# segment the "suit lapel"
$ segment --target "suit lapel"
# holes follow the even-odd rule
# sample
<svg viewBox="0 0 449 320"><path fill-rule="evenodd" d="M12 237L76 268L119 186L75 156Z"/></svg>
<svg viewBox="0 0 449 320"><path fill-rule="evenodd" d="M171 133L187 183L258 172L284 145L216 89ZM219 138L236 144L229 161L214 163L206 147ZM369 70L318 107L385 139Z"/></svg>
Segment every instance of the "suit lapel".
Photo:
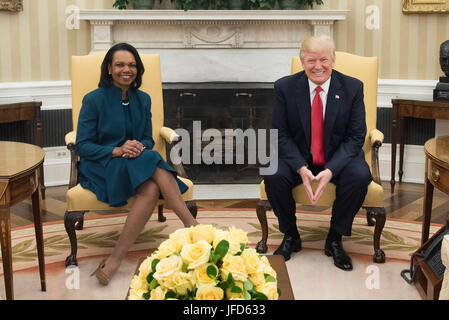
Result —
<svg viewBox="0 0 449 320"><path fill-rule="evenodd" d="M327 97L325 116L324 123L324 144L325 150L329 150L330 139L332 134L336 118L340 109L341 101L343 98L343 92L341 89L341 84L334 70L332 73L330 85L329 90Z"/></svg>
<svg viewBox="0 0 449 320"><path fill-rule="evenodd" d="M303 71L302 74L298 80L296 84L295 93L296 91L296 102L298 110L299 110L300 118L304 130L305 138L306 136L307 149L310 149L311 114L310 89L309 90L308 78Z"/></svg>

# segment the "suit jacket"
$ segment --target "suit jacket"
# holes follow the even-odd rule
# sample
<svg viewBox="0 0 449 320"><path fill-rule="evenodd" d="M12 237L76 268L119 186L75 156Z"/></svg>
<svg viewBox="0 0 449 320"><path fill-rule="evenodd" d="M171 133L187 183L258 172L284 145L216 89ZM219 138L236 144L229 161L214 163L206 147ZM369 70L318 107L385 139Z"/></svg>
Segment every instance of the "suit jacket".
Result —
<svg viewBox="0 0 449 320"><path fill-rule="evenodd" d="M345 75L333 69L327 98L324 125L324 147L326 163L325 167L331 170L334 176L338 175L352 157L364 157L362 148L365 140L366 132L365 110L363 90L363 83L359 80ZM279 158L285 161L290 169L296 172L301 167L312 163L311 144L311 106L308 79L304 71L284 77L276 81L274 85L276 97L276 103L272 119L272 129L278 129L278 148Z"/></svg>

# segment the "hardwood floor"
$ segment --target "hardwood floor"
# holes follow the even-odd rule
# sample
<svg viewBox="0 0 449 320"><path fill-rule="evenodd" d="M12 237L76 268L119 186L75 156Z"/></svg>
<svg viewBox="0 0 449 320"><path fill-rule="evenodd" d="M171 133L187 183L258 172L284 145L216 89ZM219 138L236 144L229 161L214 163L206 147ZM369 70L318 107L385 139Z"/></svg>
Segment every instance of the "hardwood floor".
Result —
<svg viewBox="0 0 449 320"><path fill-rule="evenodd" d="M383 182L384 192L384 203L387 214L387 218L422 221L423 192L424 188L423 184L416 184L406 183L396 184L394 193L390 194L390 185L387 181ZM46 199L42 201L42 222L60 221L63 220L66 207L65 200L65 196L68 186L46 187ZM16 205L11 208L11 228L29 225L33 223L31 203L31 198ZM435 189L433 201L432 223L437 223L444 224L449 210L449 196L440 191ZM247 200L219 200L197 201L198 208L255 208L257 204L257 199L249 199ZM331 207L318 207L298 205L296 209L300 210L330 212ZM105 213L88 212L85 217L100 215ZM366 212L362 209L360 213L364 214Z"/></svg>

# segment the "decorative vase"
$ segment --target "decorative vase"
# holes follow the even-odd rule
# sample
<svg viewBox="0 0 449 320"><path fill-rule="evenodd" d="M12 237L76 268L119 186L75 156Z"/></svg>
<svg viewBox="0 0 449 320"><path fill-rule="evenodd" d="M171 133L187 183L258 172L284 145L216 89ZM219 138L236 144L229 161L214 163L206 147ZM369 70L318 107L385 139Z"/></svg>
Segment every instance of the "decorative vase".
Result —
<svg viewBox="0 0 449 320"><path fill-rule="evenodd" d="M296 0L278 0L279 6L282 10L295 10L298 8L298 4Z"/></svg>
<svg viewBox="0 0 449 320"><path fill-rule="evenodd" d="M244 9L245 3L246 5L246 0L230 0L228 1L229 9L232 10L240 10Z"/></svg>
<svg viewBox="0 0 449 320"><path fill-rule="evenodd" d="M132 4L133 8L133 9L140 10L148 10L153 8L154 6L154 0L131 0L130 3Z"/></svg>

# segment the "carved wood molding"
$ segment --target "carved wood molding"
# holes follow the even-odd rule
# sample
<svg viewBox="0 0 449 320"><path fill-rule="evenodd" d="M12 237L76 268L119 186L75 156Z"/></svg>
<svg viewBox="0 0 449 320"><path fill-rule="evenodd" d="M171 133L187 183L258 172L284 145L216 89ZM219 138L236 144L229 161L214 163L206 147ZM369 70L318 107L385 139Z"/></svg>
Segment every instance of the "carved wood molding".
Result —
<svg viewBox="0 0 449 320"><path fill-rule="evenodd" d="M18 12L23 11L23 0L0 0L0 10L4 10L14 12Z"/></svg>
<svg viewBox="0 0 449 320"><path fill-rule="evenodd" d="M402 7L403 5L402 11L406 13L440 13L449 12L449 0L402 0Z"/></svg>

